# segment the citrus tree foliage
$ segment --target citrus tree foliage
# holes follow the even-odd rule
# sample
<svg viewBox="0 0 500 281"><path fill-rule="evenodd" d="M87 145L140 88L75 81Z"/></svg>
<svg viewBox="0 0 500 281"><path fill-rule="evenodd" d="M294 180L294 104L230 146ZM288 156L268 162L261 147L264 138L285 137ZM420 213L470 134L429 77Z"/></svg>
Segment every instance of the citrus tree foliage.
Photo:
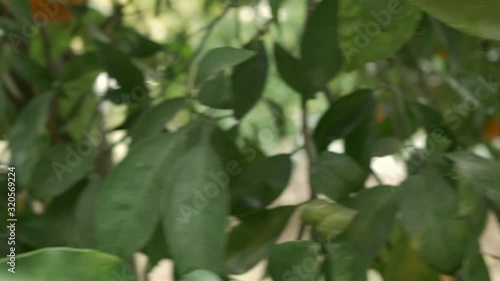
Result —
<svg viewBox="0 0 500 281"><path fill-rule="evenodd" d="M6 221L8 179L2 165L15 168L17 205L16 244L0 243L3 258L15 247L17 274L9 273L11 258L0 260L1 280L136 280L139 273L129 267L135 252L148 256L147 273L163 259L173 260L175 280L229 280L267 259L266 277L277 280L365 281L369 269L378 271L385 281L438 281L445 275L464 281L488 281L490 277L478 241L490 211L500 219L500 99L498 93L500 44L499 19L500 1L390 0L363 1L359 0L197 0L111 1L107 9L102 1L0 0L0 152L1 219ZM275 203L286 190L300 161L307 163L307 184L300 187L312 199L297 205L279 206ZM400 185L389 186L372 171L372 159L390 155L402 160L407 170ZM298 241L278 242L291 218L299 218ZM343 142L344 151L330 151L331 143ZM376 178L378 185L367 188Z"/></svg>

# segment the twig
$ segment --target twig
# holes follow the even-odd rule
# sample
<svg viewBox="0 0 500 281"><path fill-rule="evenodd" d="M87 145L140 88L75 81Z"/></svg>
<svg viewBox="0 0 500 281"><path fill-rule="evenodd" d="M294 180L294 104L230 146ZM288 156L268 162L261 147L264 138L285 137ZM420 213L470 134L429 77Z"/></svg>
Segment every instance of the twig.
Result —
<svg viewBox="0 0 500 281"><path fill-rule="evenodd" d="M328 86L325 86L323 90L323 92L330 105L333 104L334 100L334 96L330 89L329 90Z"/></svg>
<svg viewBox="0 0 500 281"><path fill-rule="evenodd" d="M231 6L227 5L226 5L222 13L209 23L207 27L206 26L206 31L201 40L198 46L193 53L193 54L187 64L186 70L189 71L193 62L194 62L198 55L202 52L204 47L210 36L214 28L219 21L222 20L229 10Z"/></svg>
<svg viewBox="0 0 500 281"><path fill-rule="evenodd" d="M41 38L42 44L42 50L45 57L47 69L51 72L52 75L56 76L56 73L53 61L51 50L50 40L49 35L45 26L41 26L40 29Z"/></svg>

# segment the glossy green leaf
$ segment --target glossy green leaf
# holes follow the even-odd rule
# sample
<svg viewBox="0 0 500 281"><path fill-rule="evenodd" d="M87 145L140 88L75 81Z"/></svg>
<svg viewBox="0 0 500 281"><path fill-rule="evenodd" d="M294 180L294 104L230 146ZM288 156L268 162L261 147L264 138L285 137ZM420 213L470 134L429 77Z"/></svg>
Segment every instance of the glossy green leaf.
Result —
<svg viewBox="0 0 500 281"><path fill-rule="evenodd" d="M196 80L196 84L200 84L212 76L225 69L239 64L244 62L256 55L253 51L228 47L221 47L214 49L210 50L202 59L199 64L197 72Z"/></svg>
<svg viewBox="0 0 500 281"><path fill-rule="evenodd" d="M172 134L162 134L144 141L132 148L126 158L117 166L110 173L99 189L96 211L96 234L98 248L125 258L129 258L136 251L140 250L152 235L159 220L160 212L160 195L163 189L172 187L170 183L166 182L172 163L176 163L179 158L184 153L184 149L187 145L187 134L185 130Z"/></svg>
<svg viewBox="0 0 500 281"><path fill-rule="evenodd" d="M426 12L442 21L452 27L460 30L466 33L476 36L489 39L500 40L500 31L495 27L500 24L500 20L497 12L500 6L500 1L496 0L480 0L472 2L462 0L451 2L444 0L433 1L427 0L416 0L411 2Z"/></svg>
<svg viewBox="0 0 500 281"><path fill-rule="evenodd" d="M419 10L410 3L410 0L377 0L373 1L355 0L347 0L345 1L340 1L339 24L339 28L340 46L344 55L347 69L354 69L362 66L366 63L387 58L395 54L413 35L421 18L421 14Z"/></svg>
<svg viewBox="0 0 500 281"><path fill-rule="evenodd" d="M342 138L346 136L354 130L364 119L364 117L371 111L367 110L373 106L374 101L371 90L360 90L337 100L324 114L321 118L314 132L313 138L319 151L326 150L329 144L334 140Z"/></svg>
<svg viewBox="0 0 500 281"><path fill-rule="evenodd" d="M364 261L368 264L375 258L388 240L392 230L396 216L398 205L398 192L395 187L385 186L378 186L373 188L364 190L358 193L357 196L345 202L346 206L357 211L358 213L355 219L348 229L347 234L349 239L359 250ZM367 233L370 233L370 239L367 239Z"/></svg>
<svg viewBox="0 0 500 281"><path fill-rule="evenodd" d="M347 198L350 194L358 191L364 188L364 184L367 174L367 173L358 163L348 156L344 154L338 154L326 151L321 153L317 161L311 169L310 179L311 185L317 193L321 193L337 201Z"/></svg>
<svg viewBox="0 0 500 281"><path fill-rule="evenodd" d="M191 140L197 140L197 143L179 157L169 164L168 170L173 174L166 181L169 187L164 189L161 196L162 208L162 224L166 237L167 245L172 257L175 261L176 273L181 276L195 269L202 269L220 273L223 267L226 238L225 230L227 225L227 217L229 213L229 179L222 181L217 177L217 173L225 171L223 164L211 142L212 127L204 125L194 129L190 136Z"/></svg>
<svg viewBox="0 0 500 281"><path fill-rule="evenodd" d="M181 281L222 281L222 280L219 276L212 272L204 270L195 270L185 275L181 278Z"/></svg>
<svg viewBox="0 0 500 281"><path fill-rule="evenodd" d="M231 274L241 274L249 270L263 259L269 256L272 247L280 236L284 229L291 215L295 209L293 206L285 206L267 210L261 210L244 215L240 217L240 224L231 231L226 254L225 266Z"/></svg>
<svg viewBox="0 0 500 281"><path fill-rule="evenodd" d="M18 174L18 181L23 185L28 185L34 169L37 160L48 145L46 138L47 132L47 124L49 117L52 98L53 94L46 93L38 96L29 103L19 115L11 132L9 143L12 154L12 161Z"/></svg>
<svg viewBox="0 0 500 281"><path fill-rule="evenodd" d="M289 154L283 154L256 160L248 165L241 174L231 185L232 214L240 214L254 210L262 209L273 202L283 191L288 184L291 175L292 163Z"/></svg>
<svg viewBox="0 0 500 281"><path fill-rule="evenodd" d="M235 67L232 75L233 99L232 98L235 117L238 119L242 119L254 106L260 99L263 94L267 79L268 71L268 59L264 43L260 40L253 40L244 47L256 53L256 55L239 65Z"/></svg>
<svg viewBox="0 0 500 281"><path fill-rule="evenodd" d="M95 42L97 59L100 65L102 65L111 78L116 79L122 91L123 91L128 95L140 95L145 91L147 91L142 71L134 64L128 56L118 49L109 44L103 43L97 41Z"/></svg>
<svg viewBox="0 0 500 281"><path fill-rule="evenodd" d="M114 256L93 250L85 250L66 248L47 248L16 256L15 275L7 270L10 268L7 258L0 260L0 279L4 280L19 281L60 281L75 280L75 278L80 281L107 281L111 280L124 281L136 281L135 275L129 269L126 263ZM64 267L60 266L64 263Z"/></svg>
<svg viewBox="0 0 500 281"><path fill-rule="evenodd" d="M343 58L342 53L339 47L338 36L337 32L338 28L339 0L322 0L315 8L312 13L308 16L301 42L301 64L305 71L305 76L301 78L304 79L311 85L311 90L315 92L322 90L326 85L339 71L343 64Z"/></svg>
<svg viewBox="0 0 500 281"><path fill-rule="evenodd" d="M466 220L458 216L458 202L457 195L445 179L440 176L436 170L428 168L423 170L418 174L411 176L403 183L401 193L400 210L402 214L402 223L409 238L413 248L425 262L440 272L448 274L452 274L459 269L466 252L467 243L469 238L469 229Z"/></svg>
<svg viewBox="0 0 500 281"><path fill-rule="evenodd" d="M425 263L419 257L410 246L408 241L401 237L394 245L392 250L389 254L385 267L382 273L384 281L399 281L403 280L408 281L441 281L439 274L432 269Z"/></svg>
<svg viewBox="0 0 500 281"><path fill-rule="evenodd" d="M233 92L231 81L229 78L222 74L221 74L213 79L211 79L202 84L199 94L198 93L199 100L202 104L211 107L219 109L231 109L233 106Z"/></svg>
<svg viewBox="0 0 500 281"><path fill-rule="evenodd" d="M319 264L318 259L321 252L321 245L312 241L293 241L275 245L272 250L268 264L268 271L273 280L291 280L296 279L304 281L315 281L319 271Z"/></svg>
<svg viewBox="0 0 500 281"><path fill-rule="evenodd" d="M175 98L173 99L168 99L142 112L144 113L134 121L129 130L129 134L132 138L134 145L154 136L164 130L166 125L185 105L185 98Z"/></svg>
<svg viewBox="0 0 500 281"><path fill-rule="evenodd" d="M79 181L86 177L93 167L96 155L95 148L88 143L81 143L65 144L52 147L45 152L35 166L29 187L30 195L40 200L44 201L61 194L70 188Z"/></svg>
<svg viewBox="0 0 500 281"><path fill-rule="evenodd" d="M367 276L366 269L363 263L362 257L356 248L348 241L344 239L340 239L336 241L328 243L325 247L325 254L324 269L325 281L367 281Z"/></svg>

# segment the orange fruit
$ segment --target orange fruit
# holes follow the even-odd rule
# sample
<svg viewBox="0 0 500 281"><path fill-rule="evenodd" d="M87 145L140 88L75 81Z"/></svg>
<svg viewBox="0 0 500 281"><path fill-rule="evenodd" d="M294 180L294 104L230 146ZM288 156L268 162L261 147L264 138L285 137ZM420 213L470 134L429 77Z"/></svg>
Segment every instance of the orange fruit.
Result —
<svg viewBox="0 0 500 281"><path fill-rule="evenodd" d="M483 134L485 139L490 142L497 138L500 138L500 119L496 117L490 117L485 123L483 129Z"/></svg>
<svg viewBox="0 0 500 281"><path fill-rule="evenodd" d="M40 23L53 22L67 22L73 19L73 15L68 5L81 5L85 3L85 0L30 0L31 11L34 20Z"/></svg>

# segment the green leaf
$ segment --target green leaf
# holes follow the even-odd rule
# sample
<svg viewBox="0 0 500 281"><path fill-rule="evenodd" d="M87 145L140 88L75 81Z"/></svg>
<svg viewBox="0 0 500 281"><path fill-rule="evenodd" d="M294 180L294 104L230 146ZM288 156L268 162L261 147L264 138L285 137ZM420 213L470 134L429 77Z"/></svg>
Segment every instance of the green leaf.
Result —
<svg viewBox="0 0 500 281"><path fill-rule="evenodd" d="M375 103L374 99L366 109L365 107L366 112L364 118L344 139L345 153L350 156L355 160L366 170L370 170L371 158L373 148L373 144L375 140L376 128Z"/></svg>
<svg viewBox="0 0 500 281"><path fill-rule="evenodd" d="M15 55L9 56L9 61L12 68L25 82L30 84L32 87L41 91L47 91L51 90L54 79L48 71L43 67L36 62L26 54L19 54Z"/></svg>
<svg viewBox="0 0 500 281"><path fill-rule="evenodd" d="M460 0L452 2L444 0L433 1L427 0L416 0L411 3L452 27L472 35L489 39L500 40L500 31L496 28L500 23L497 12L500 6L500 1L496 0L480 0L472 2L464 0Z"/></svg>
<svg viewBox="0 0 500 281"><path fill-rule="evenodd" d="M194 270L187 274L181 278L181 281L222 281L222 280L219 276L212 272L204 270Z"/></svg>
<svg viewBox="0 0 500 281"><path fill-rule="evenodd" d="M464 261L463 266L458 275L460 276L460 280L467 281L489 281L491 280L489 275L488 268L480 252L479 251L479 247L472 247L467 257Z"/></svg>
<svg viewBox="0 0 500 281"><path fill-rule="evenodd" d="M349 239L360 251L364 261L368 264L373 260L384 246L389 238L394 225L398 203L398 193L394 187L386 186L379 186L369 189L363 190L355 197L343 203L348 207L357 211L358 214L346 232ZM365 236L370 232L370 240Z"/></svg>
<svg viewBox="0 0 500 281"><path fill-rule="evenodd" d="M159 223L154 233L145 246L141 251L142 253L146 254L148 258L148 262L150 267L155 267L162 259L166 259L170 258L170 257L166 243L165 235L163 229Z"/></svg>
<svg viewBox="0 0 500 281"><path fill-rule="evenodd" d="M256 55L256 53L252 51L247 50L228 47L222 47L210 50L202 59L199 64L197 72L196 80L196 84L199 85L200 84L212 76L225 69L239 64L244 62Z"/></svg>
<svg viewBox="0 0 500 281"><path fill-rule="evenodd" d="M291 280L296 279L304 281L315 281L319 270L319 263L317 259L321 252L321 247L318 243L311 241L293 241L275 245L272 250L268 264L268 271L273 280Z"/></svg>
<svg viewBox="0 0 500 281"><path fill-rule="evenodd" d="M132 139L132 146L158 134L165 129L165 125L185 106L185 98L175 98L173 99L168 99L143 111L142 115L134 121L129 130L129 134Z"/></svg>
<svg viewBox="0 0 500 281"><path fill-rule="evenodd" d="M346 65L347 69L351 70L362 66L366 63L387 58L395 54L413 35L421 19L421 14L414 6L410 4L410 0L377 0L373 1L355 0L347 0L345 1L340 1L339 28L340 46L346 61Z"/></svg>
<svg viewBox="0 0 500 281"><path fill-rule="evenodd" d="M374 99L370 90L360 90L337 100L324 114L321 118L314 132L313 138L319 151L326 150L329 144L334 140L342 138L346 136L350 133L363 121L365 116L370 112L369 108L373 107Z"/></svg>
<svg viewBox="0 0 500 281"><path fill-rule="evenodd" d="M383 275L384 281L399 281L403 280L408 281L440 281L440 275L423 262L410 246L408 241L402 237L394 244L393 249L389 255L386 265L383 271Z"/></svg>
<svg viewBox="0 0 500 281"><path fill-rule="evenodd" d="M46 93L38 96L29 103L19 115L13 128L11 134L9 141L10 148L12 153L12 161L18 174L18 179L21 185L28 185L34 169L35 164L48 144L44 138L48 135L46 127L49 117L52 98L52 94Z"/></svg>
<svg viewBox="0 0 500 281"><path fill-rule="evenodd" d="M438 271L447 274L452 274L459 269L466 252L467 243L469 238L469 230L466 220L458 216L458 204L457 195L447 181L440 176L437 171L427 168L418 174L409 177L403 184L401 193L400 210L402 214L402 223L409 237L411 245L423 260Z"/></svg>
<svg viewBox="0 0 500 281"><path fill-rule="evenodd" d="M10 268L7 258L0 260L0 279L4 280L19 281L60 281L75 280L75 278L79 281L105 281L109 280L126 281L136 281L135 275L129 270L127 265L117 257L93 250L85 250L66 248L47 248L16 256L16 262L15 275L7 270ZM64 264L63 269L60 264Z"/></svg>
<svg viewBox="0 0 500 281"><path fill-rule="evenodd" d="M381 138L376 141L373 145L372 150L372 156L375 157L382 157L395 154L399 152L403 149L404 145L400 139L393 137L384 137L386 138Z"/></svg>
<svg viewBox="0 0 500 281"><path fill-rule="evenodd" d="M305 97L312 97L314 94L314 92L308 84L306 79L304 79L305 75L305 71L302 66L300 60L296 58L292 55L284 48L279 44L275 42L274 49L274 53L278 72L281 77L286 84L295 91Z"/></svg>
<svg viewBox="0 0 500 281"><path fill-rule="evenodd" d="M226 180L221 182L216 173L225 172L225 168L211 142L212 127L204 124L192 132L190 139L199 141L174 161L169 163L169 170L172 175L166 181L169 187L164 189L161 196L162 208L162 225L166 235L167 244L176 267L176 274L183 275L195 269L202 269L220 273L223 267L226 238L225 230L227 225L227 217L229 213L229 179L227 175Z"/></svg>
<svg viewBox="0 0 500 281"><path fill-rule="evenodd" d="M337 30L338 26L339 1L335 0L323 0L316 6L314 10L309 16L307 20L303 36L301 42L301 65L306 70L304 78L310 85L313 92L321 91L325 86L339 71L343 64L343 60L342 53L339 47Z"/></svg>
<svg viewBox="0 0 500 281"><path fill-rule="evenodd" d="M137 95L142 94L142 91L147 91L142 71L132 62L128 56L118 49L109 44L103 43L97 41L95 42L97 59L100 65L102 65L111 78L116 79L121 88L121 90L129 95Z"/></svg>
<svg viewBox="0 0 500 281"><path fill-rule="evenodd" d="M87 143L82 142L80 143L65 144L52 147L45 152L34 167L30 185L29 184L30 196L40 200L45 201L61 194L70 188L75 184L87 176L93 167L96 154L96 149Z"/></svg>
<svg viewBox="0 0 500 281"><path fill-rule="evenodd" d="M231 185L232 214L240 214L255 210L262 209L273 202L281 194L288 184L291 175L292 163L289 154L282 154L274 156L256 160L248 165L241 174Z"/></svg>
<svg viewBox="0 0 500 281"><path fill-rule="evenodd" d="M304 223L309 224L316 225L330 215L334 213L339 210L343 206L321 199L314 199L307 203L302 211L301 218Z"/></svg>
<svg viewBox="0 0 500 281"><path fill-rule="evenodd" d="M454 163L455 174L459 181L465 184L472 186L475 190L484 195L489 202L499 208L500 208L500 179L499 174L500 168L500 164L492 160L482 158L469 152L455 152L447 155Z"/></svg>
<svg viewBox="0 0 500 281"><path fill-rule="evenodd" d="M262 97L266 83L268 72L268 59L264 43L260 40L253 40L244 47L256 53L256 55L239 65L235 67L232 77L233 95L233 105L235 117L238 119L242 119L254 106L259 100Z"/></svg>
<svg viewBox="0 0 500 281"><path fill-rule="evenodd" d="M316 231L320 237L326 240L332 240L344 233L346 229L350 226L354 219L357 215L357 211L343 206L337 203L331 203L333 211L325 218L320 221L315 227Z"/></svg>
<svg viewBox="0 0 500 281"><path fill-rule="evenodd" d="M367 173L358 163L348 156L344 154L338 154L326 151L321 153L318 160L311 169L310 180L312 186L316 192L321 193L337 201L347 198L350 194L358 191L364 188L364 184L367 174Z"/></svg>
<svg viewBox="0 0 500 281"><path fill-rule="evenodd" d="M340 240L329 243L325 246L326 256L324 263L325 277L325 281L366 281L367 279L366 269L362 261L362 257L356 248L348 241L344 239L345 240Z"/></svg>
<svg viewBox="0 0 500 281"><path fill-rule="evenodd" d="M121 49L125 53L133 57L143 58L154 55L157 52L163 49L163 46L151 40L143 35L139 33L133 28L122 27L115 32L114 36L117 43L117 47Z"/></svg>
<svg viewBox="0 0 500 281"><path fill-rule="evenodd" d="M185 130L172 134L162 134L141 142L132 148L126 158L117 166L111 172L102 184L99 190L96 211L96 235L98 248L117 255L126 259L130 258L133 253L141 249L152 235L159 220L160 212L160 197L162 190L172 186L166 180L172 168L172 163L176 163L183 154L187 145L188 135Z"/></svg>
<svg viewBox="0 0 500 281"><path fill-rule="evenodd" d="M199 94L198 93L199 100L202 104L211 107L219 109L232 109L233 105L233 97L231 81L228 77L221 73L221 74L214 78L209 80L202 84Z"/></svg>
<svg viewBox="0 0 500 281"><path fill-rule="evenodd" d="M284 206L273 209L267 210L261 210L244 215L240 217L240 224L233 229L230 235L226 255L225 266L230 274L241 274L246 272L256 265L259 261L269 256L272 247L280 236L284 229L291 215L296 208L292 206Z"/></svg>

